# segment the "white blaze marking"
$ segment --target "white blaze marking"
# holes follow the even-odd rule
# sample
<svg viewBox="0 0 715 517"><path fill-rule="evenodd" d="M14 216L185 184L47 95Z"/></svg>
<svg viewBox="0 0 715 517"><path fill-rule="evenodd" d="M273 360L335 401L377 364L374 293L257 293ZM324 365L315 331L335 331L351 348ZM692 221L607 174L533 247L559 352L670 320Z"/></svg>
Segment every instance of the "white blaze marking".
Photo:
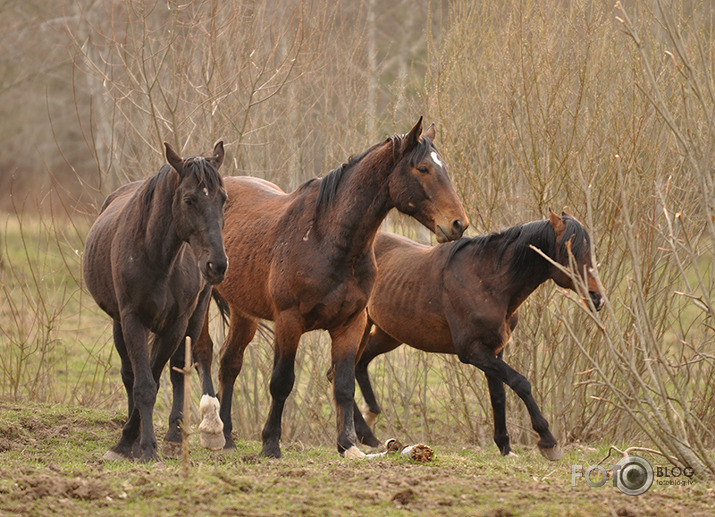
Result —
<svg viewBox="0 0 715 517"><path fill-rule="evenodd" d="M209 194L208 190L205 186L203 189L203 193L206 195L204 196L208 196Z"/></svg>
<svg viewBox="0 0 715 517"><path fill-rule="evenodd" d="M441 167L444 167L444 164L440 159L438 155L435 151L432 151L430 155L432 159L435 163Z"/></svg>

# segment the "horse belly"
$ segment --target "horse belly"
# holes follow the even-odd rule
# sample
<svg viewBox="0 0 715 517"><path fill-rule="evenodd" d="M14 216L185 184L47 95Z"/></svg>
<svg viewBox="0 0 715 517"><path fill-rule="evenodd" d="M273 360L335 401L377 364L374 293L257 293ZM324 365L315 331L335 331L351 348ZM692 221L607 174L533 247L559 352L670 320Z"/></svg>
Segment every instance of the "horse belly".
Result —
<svg viewBox="0 0 715 517"><path fill-rule="evenodd" d="M425 352L456 354L451 333L448 324L440 315L426 311L387 315L381 310L376 311L373 306L373 311L368 313L376 326L398 341Z"/></svg>
<svg viewBox="0 0 715 517"><path fill-rule="evenodd" d="M368 314L375 324L396 340L427 352L446 353L455 353L452 336L443 308L441 297L442 292L440 274L440 266L434 255L434 249L415 244L403 238L386 235L378 239L381 248L376 248L378 265L378 277L368 305Z"/></svg>
<svg viewBox="0 0 715 517"><path fill-rule="evenodd" d="M111 258L113 242L116 232L116 220L119 210L124 204L121 199L114 201L97 219L90 229L85 242L85 249L83 255L83 276L86 287L101 309L114 319L119 320L118 303L113 281L113 275Z"/></svg>

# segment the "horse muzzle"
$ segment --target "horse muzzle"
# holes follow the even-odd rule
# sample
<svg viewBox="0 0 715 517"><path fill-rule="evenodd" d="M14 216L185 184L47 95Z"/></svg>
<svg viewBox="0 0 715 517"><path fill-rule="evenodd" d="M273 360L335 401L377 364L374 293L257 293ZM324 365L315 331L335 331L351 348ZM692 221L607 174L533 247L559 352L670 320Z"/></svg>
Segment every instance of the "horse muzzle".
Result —
<svg viewBox="0 0 715 517"><path fill-rule="evenodd" d="M438 242L442 243L452 241L460 238L470 223L467 220L455 219L444 225L436 224L435 234Z"/></svg>
<svg viewBox="0 0 715 517"><path fill-rule="evenodd" d="M596 311L600 311L603 307L605 302L604 298L602 297L600 293L593 291L589 291L589 295Z"/></svg>
<svg viewBox="0 0 715 517"><path fill-rule="evenodd" d="M228 265L227 257L224 256L222 259L210 260L205 263L205 267L203 269L203 274L207 282L213 285L219 284L223 281Z"/></svg>

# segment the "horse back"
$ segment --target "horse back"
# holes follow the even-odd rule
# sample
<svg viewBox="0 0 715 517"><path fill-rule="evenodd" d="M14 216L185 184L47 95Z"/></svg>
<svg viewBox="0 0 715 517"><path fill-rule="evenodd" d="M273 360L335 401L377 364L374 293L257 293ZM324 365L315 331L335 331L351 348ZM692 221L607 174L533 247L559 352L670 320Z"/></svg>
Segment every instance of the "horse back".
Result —
<svg viewBox="0 0 715 517"><path fill-rule="evenodd" d="M122 207L124 203L144 182L143 180L138 180L122 186L118 188L106 198L99 212L101 215L114 201L119 199L124 201L119 203Z"/></svg>
<svg viewBox="0 0 715 517"><path fill-rule="evenodd" d="M518 320L516 313L518 305L510 312L510 303L512 296L508 277L503 268L499 267L494 249L490 248L480 252L465 247L450 256L443 275L443 287L446 313L453 336L454 347L461 358L468 355L477 342L498 354L511 338L511 333Z"/></svg>
<svg viewBox="0 0 715 517"><path fill-rule="evenodd" d="M237 310L246 315L257 318L274 319L274 305L268 289L268 280L270 276L274 250L279 243L280 225L295 201L295 193L287 194L274 184L259 178L244 176L224 177L224 184L228 197L225 212L224 241L229 260L229 267L222 283L215 287L220 295L228 301L232 311Z"/></svg>
<svg viewBox="0 0 715 517"><path fill-rule="evenodd" d="M83 275L86 287L100 307L114 319L119 319L119 309L113 279L112 254L113 243L119 226L121 217L126 209L128 202L143 182L137 181L121 187L108 196L101 208L99 215L92 226L86 239L83 257Z"/></svg>

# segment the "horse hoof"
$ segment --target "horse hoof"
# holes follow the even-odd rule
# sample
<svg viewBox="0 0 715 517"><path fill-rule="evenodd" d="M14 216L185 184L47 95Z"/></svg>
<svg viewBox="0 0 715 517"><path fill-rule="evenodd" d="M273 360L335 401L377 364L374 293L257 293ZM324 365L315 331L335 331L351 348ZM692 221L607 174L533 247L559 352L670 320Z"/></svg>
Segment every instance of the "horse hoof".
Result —
<svg viewBox="0 0 715 517"><path fill-rule="evenodd" d="M282 454L279 445L268 445L264 444L261 452L261 456L265 457L278 459L282 457Z"/></svg>
<svg viewBox="0 0 715 517"><path fill-rule="evenodd" d="M212 450L218 450L223 449L226 444L226 440L223 431L224 425L219 415L220 404L217 398L207 395L203 395L200 404L200 413L202 418L202 422L199 426L200 436L200 444L205 448Z"/></svg>
<svg viewBox="0 0 715 517"><path fill-rule="evenodd" d="M563 457L564 453L558 445L553 446L555 447L549 448L543 448L539 447L540 453L546 458L551 461L558 461Z"/></svg>
<svg viewBox="0 0 715 517"><path fill-rule="evenodd" d="M373 428L375 421L377 420L378 414L373 412L368 409L363 411L363 417L367 425L371 428Z"/></svg>
<svg viewBox="0 0 715 517"><path fill-rule="evenodd" d="M222 450L226 445L226 441L224 436L222 432L218 433L208 433L202 432L200 435L200 442L201 446L207 449L214 451ZM232 447L235 448L235 445Z"/></svg>
<svg viewBox="0 0 715 517"><path fill-rule="evenodd" d="M350 459L363 459L366 455L356 446L352 446L343 452L343 457Z"/></svg>
<svg viewBox="0 0 715 517"><path fill-rule="evenodd" d="M102 457L103 460L108 461L133 461L133 458L125 456L119 453L118 453L111 449L109 449Z"/></svg>
<svg viewBox="0 0 715 517"><path fill-rule="evenodd" d="M372 433L368 436L358 436L358 439L361 444L367 447L375 449L378 448L382 448L382 444Z"/></svg>

